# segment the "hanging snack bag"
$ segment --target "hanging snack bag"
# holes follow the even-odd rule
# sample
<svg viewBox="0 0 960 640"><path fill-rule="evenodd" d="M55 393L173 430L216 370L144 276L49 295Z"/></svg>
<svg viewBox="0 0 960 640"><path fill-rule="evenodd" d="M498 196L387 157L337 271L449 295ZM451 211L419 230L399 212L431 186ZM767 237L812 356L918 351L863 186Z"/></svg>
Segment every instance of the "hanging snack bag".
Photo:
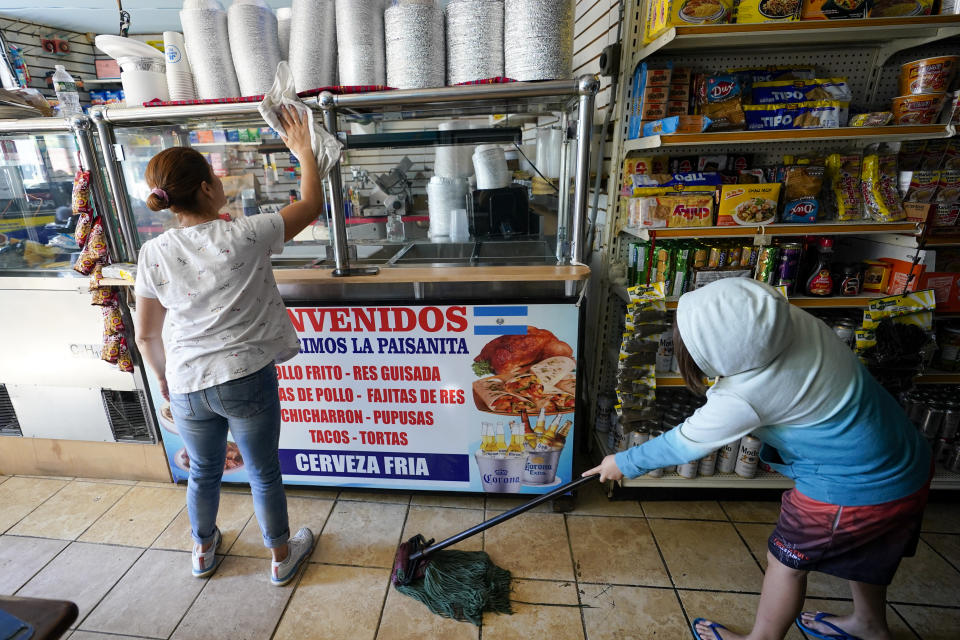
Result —
<svg viewBox="0 0 960 640"><path fill-rule="evenodd" d="M718 213L717 226L731 226L736 225L757 226L770 224L776 220L781 185L777 183L766 183L764 184L748 184L724 185L721 189Z"/></svg>
<svg viewBox="0 0 960 640"><path fill-rule="evenodd" d="M733 9L733 22L740 24L746 24L772 22L787 22L799 20L799 15L803 0L736 0Z"/></svg>
<svg viewBox="0 0 960 640"><path fill-rule="evenodd" d="M93 212L90 196L90 172L79 170L76 174L73 185L72 198L72 215L79 215L84 214L91 215Z"/></svg>
<svg viewBox="0 0 960 640"><path fill-rule="evenodd" d="M863 19L867 17L868 4L867 0L804 0L801 16L801 20Z"/></svg>
<svg viewBox="0 0 960 640"><path fill-rule="evenodd" d="M101 359L112 364L116 364L120 356L121 348L122 336L115 334L104 334L103 343L101 354Z"/></svg>
<svg viewBox="0 0 960 640"><path fill-rule="evenodd" d="M127 347L126 340L124 337L121 341L120 349L116 363L120 371L132 373L134 369L132 358Z"/></svg>
<svg viewBox="0 0 960 640"><path fill-rule="evenodd" d="M708 76L700 75L695 82L694 88L700 113L711 120L707 130L711 131L743 129L745 123L744 112L742 104L742 86L738 78L733 75Z"/></svg>
<svg viewBox="0 0 960 640"><path fill-rule="evenodd" d="M77 244L81 248L85 246L89 237L93 224L92 214L88 213L79 214L74 236Z"/></svg>
<svg viewBox="0 0 960 640"><path fill-rule="evenodd" d="M845 125L850 103L831 100L822 100L790 104L755 104L743 106L748 130L772 130L822 128L837 128Z"/></svg>
<svg viewBox="0 0 960 640"><path fill-rule="evenodd" d="M816 223L819 212L819 202L818 197L821 191L825 170L824 166L810 165L796 165L787 167L784 185L784 203L781 221L787 223Z"/></svg>
<svg viewBox="0 0 960 640"><path fill-rule="evenodd" d="M904 219L905 215L897 187L897 176L896 157L894 153L874 151L864 156L862 169L861 190L863 196L865 211L868 216L878 222L892 222Z"/></svg>
<svg viewBox="0 0 960 640"><path fill-rule="evenodd" d="M125 329L125 327L119 306L107 306L102 309L104 321L104 330L106 334L121 334Z"/></svg>
<svg viewBox="0 0 960 640"><path fill-rule="evenodd" d="M830 189L833 196L833 205L835 217L838 221L850 221L862 219L863 215L862 195L860 190L861 156L857 153L847 153L845 154L833 154L827 158L826 169L830 182Z"/></svg>

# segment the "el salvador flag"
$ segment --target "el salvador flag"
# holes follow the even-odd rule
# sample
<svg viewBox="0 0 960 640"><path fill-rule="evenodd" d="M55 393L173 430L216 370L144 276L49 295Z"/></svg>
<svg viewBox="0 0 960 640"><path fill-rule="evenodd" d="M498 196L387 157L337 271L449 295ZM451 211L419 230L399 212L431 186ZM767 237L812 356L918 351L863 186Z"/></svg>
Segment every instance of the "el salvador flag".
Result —
<svg viewBox="0 0 960 640"><path fill-rule="evenodd" d="M473 308L474 324L474 335L527 335L527 325L525 321L521 324L507 324L506 317L514 321L520 321L528 316L528 306L485 306Z"/></svg>

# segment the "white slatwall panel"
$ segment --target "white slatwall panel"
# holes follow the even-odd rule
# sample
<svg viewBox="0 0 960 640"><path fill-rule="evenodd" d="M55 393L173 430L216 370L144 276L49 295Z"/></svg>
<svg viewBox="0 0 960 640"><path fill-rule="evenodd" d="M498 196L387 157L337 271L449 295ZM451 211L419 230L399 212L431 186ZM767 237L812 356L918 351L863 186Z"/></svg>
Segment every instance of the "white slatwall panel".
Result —
<svg viewBox="0 0 960 640"><path fill-rule="evenodd" d="M30 87L38 90L50 99L56 97L53 88L46 83L46 73L54 71L54 66L61 63L75 79L88 79L96 78L94 59L94 47L85 34L14 19L0 17L0 26L8 43L21 49L32 79ZM49 54L42 49L41 39L56 38L69 42L71 51L66 55ZM89 102L89 96L86 91L81 91L81 103Z"/></svg>

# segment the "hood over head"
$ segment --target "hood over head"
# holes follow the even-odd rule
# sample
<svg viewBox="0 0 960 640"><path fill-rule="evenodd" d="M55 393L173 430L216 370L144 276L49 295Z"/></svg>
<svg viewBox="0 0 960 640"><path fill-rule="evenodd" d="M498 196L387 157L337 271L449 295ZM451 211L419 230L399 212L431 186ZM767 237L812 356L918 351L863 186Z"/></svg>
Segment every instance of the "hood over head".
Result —
<svg viewBox="0 0 960 640"><path fill-rule="evenodd" d="M792 340L790 303L776 289L752 279L737 277L722 279L680 297L676 317L680 336L689 354L708 377L729 376L766 366L788 347Z"/></svg>

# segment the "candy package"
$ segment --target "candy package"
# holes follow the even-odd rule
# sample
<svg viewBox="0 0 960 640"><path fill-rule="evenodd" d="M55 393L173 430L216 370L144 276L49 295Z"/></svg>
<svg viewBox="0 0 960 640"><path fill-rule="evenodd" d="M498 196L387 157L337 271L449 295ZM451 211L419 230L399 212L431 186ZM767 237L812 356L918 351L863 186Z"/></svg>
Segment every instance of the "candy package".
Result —
<svg viewBox="0 0 960 640"><path fill-rule="evenodd" d="M878 222L891 222L902 220L906 217L897 188L897 177L896 155L886 151L874 151L864 156L862 168L861 189L866 215Z"/></svg>
<svg viewBox="0 0 960 640"><path fill-rule="evenodd" d="M845 153L843 154L834 154L828 157L826 165L826 170L830 183L830 189L833 196L832 204L837 221L851 221L863 218L863 203L860 188L861 158L858 153Z"/></svg>

